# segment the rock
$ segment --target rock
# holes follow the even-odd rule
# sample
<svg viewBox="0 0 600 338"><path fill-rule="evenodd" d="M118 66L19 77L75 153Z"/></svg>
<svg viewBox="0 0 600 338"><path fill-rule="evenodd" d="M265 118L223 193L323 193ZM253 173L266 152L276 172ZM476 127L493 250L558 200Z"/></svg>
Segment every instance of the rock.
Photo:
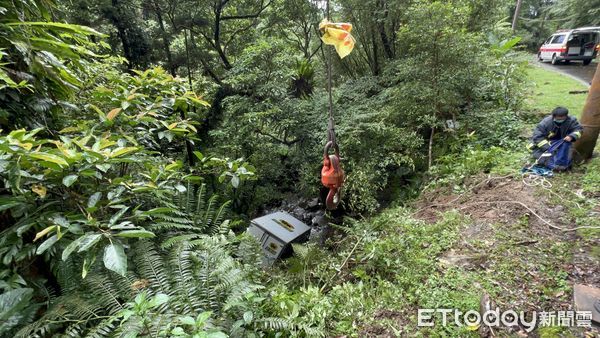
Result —
<svg viewBox="0 0 600 338"><path fill-rule="evenodd" d="M306 212L305 209L302 208L298 206L295 206L291 211L291 213L295 214L298 218L303 218L303 216Z"/></svg>
<svg viewBox="0 0 600 338"><path fill-rule="evenodd" d="M309 210L314 209L319 207L319 200L318 198L314 198L307 202L307 207Z"/></svg>
<svg viewBox="0 0 600 338"><path fill-rule="evenodd" d="M437 260L442 264L447 267L455 266L460 267L468 267L473 264L476 257L470 255L466 255L457 253L453 250L451 250Z"/></svg>
<svg viewBox="0 0 600 338"><path fill-rule="evenodd" d="M323 227L328 225L329 221L327 217L326 217L324 213L320 213L322 214L318 214L312 218L311 223L312 226L316 226Z"/></svg>
<svg viewBox="0 0 600 338"><path fill-rule="evenodd" d="M574 290L573 297L574 299L575 309L579 311L591 311L592 316L591 320L597 323L600 323L600 289L590 286L578 284L574 284Z"/></svg>
<svg viewBox="0 0 600 338"><path fill-rule="evenodd" d="M302 208L305 209L309 208L308 207L309 202L306 198L302 198L297 201L297 205Z"/></svg>

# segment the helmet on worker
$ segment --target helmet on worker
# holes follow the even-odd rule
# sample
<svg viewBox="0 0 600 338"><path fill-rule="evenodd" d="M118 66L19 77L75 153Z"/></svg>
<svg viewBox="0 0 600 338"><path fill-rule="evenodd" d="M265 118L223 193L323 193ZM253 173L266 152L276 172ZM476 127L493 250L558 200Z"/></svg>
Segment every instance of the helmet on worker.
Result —
<svg viewBox="0 0 600 338"><path fill-rule="evenodd" d="M556 107L552 112L553 121L559 124L563 122L567 119L568 115L569 112L567 108L563 107Z"/></svg>

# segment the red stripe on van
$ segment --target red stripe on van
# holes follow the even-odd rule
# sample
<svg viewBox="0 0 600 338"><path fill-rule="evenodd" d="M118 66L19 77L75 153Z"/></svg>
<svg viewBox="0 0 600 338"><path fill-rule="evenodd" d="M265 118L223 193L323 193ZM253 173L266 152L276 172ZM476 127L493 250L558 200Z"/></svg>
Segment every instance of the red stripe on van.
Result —
<svg viewBox="0 0 600 338"><path fill-rule="evenodd" d="M565 48L540 48L540 51L549 52L565 52L568 50Z"/></svg>

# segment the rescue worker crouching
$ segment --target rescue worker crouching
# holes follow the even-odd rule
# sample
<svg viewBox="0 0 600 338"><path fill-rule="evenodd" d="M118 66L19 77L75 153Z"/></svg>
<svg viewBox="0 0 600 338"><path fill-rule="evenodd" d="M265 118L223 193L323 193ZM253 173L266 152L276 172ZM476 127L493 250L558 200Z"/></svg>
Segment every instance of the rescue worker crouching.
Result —
<svg viewBox="0 0 600 338"><path fill-rule="evenodd" d="M545 152L549 149L552 143L562 140L569 143L574 142L581 137L581 134L583 129L575 117L567 115L569 112L567 108L562 107L558 107L553 110L551 115L545 118L536 126L528 148L532 153L533 158L537 160Z"/></svg>

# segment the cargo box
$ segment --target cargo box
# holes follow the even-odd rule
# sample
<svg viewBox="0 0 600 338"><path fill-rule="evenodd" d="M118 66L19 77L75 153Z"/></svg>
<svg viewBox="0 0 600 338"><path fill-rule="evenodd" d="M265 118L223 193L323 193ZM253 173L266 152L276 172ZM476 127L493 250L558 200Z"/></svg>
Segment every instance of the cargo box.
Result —
<svg viewBox="0 0 600 338"><path fill-rule="evenodd" d="M310 233L310 227L287 213L283 212L276 212L252 220L247 232L251 234L261 243L265 257L265 263L271 265L277 258L284 258L290 256L292 252L292 243L299 243L307 241Z"/></svg>

